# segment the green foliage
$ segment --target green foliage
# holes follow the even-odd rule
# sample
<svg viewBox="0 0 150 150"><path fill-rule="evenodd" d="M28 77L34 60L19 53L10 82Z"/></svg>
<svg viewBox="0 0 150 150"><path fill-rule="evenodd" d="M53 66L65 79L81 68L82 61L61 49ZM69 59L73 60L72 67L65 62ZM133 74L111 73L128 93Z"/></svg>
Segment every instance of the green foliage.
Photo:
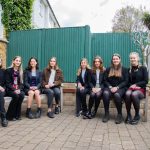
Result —
<svg viewBox="0 0 150 150"><path fill-rule="evenodd" d="M150 13L149 12L145 12L142 19L144 22L144 23L148 28L150 31Z"/></svg>
<svg viewBox="0 0 150 150"><path fill-rule="evenodd" d="M0 2L2 6L3 11L2 16L2 22L4 25L6 32L7 38L10 31L19 30L30 29L31 27L32 8L33 2L35 0L0 0Z"/></svg>

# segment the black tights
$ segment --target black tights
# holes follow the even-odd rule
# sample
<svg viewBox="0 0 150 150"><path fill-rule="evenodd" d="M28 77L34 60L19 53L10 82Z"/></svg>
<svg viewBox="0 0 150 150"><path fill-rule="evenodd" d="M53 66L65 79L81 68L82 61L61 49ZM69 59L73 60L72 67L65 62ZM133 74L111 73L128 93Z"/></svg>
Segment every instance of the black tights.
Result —
<svg viewBox="0 0 150 150"><path fill-rule="evenodd" d="M105 89L103 93L103 100L105 112L106 113L110 112L109 111L109 105L111 96L113 96L114 102L117 109L118 114L122 114L122 98L125 92L125 90L123 89L119 89L117 92L113 93L108 89Z"/></svg>
<svg viewBox="0 0 150 150"><path fill-rule="evenodd" d="M94 111L97 112L100 102L101 94L102 96L102 91L100 91L96 93L92 92L90 94L89 105L89 109L88 107L90 113L91 111L91 110L93 106L94 102L95 104L95 106Z"/></svg>
<svg viewBox="0 0 150 150"><path fill-rule="evenodd" d="M144 94L140 91L137 90L137 91L128 90L126 93L126 95L125 101L127 113L129 116L131 108L131 107L132 102L135 110L135 112L138 116L139 113L140 105L140 99L144 98Z"/></svg>

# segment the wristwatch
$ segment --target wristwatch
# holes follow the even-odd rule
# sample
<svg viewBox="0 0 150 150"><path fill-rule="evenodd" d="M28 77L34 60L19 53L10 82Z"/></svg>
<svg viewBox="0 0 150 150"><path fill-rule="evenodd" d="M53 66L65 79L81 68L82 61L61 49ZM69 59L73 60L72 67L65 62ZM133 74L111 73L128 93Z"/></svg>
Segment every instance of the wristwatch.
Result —
<svg viewBox="0 0 150 150"><path fill-rule="evenodd" d="M113 86L109 86L109 89L113 88L111 87Z"/></svg>

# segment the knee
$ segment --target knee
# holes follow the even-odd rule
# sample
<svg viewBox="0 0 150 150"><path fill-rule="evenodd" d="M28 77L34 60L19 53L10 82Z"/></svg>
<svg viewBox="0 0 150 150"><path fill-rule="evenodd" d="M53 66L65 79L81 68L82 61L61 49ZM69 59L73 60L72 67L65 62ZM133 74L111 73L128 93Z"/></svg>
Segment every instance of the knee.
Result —
<svg viewBox="0 0 150 150"><path fill-rule="evenodd" d="M117 102L121 102L122 99L119 93L115 93L114 96L114 101Z"/></svg>
<svg viewBox="0 0 150 150"><path fill-rule="evenodd" d="M110 96L110 92L108 90L104 90L103 94L104 98L106 96Z"/></svg>
<svg viewBox="0 0 150 150"><path fill-rule="evenodd" d="M34 92L35 96L40 96L40 92L41 91L37 90Z"/></svg>
<svg viewBox="0 0 150 150"><path fill-rule="evenodd" d="M135 92L137 91L133 92L132 92L131 96L133 101L134 100L138 97L138 94Z"/></svg>
<svg viewBox="0 0 150 150"><path fill-rule="evenodd" d="M30 96L34 96L34 91L30 90L29 92L28 90L28 95Z"/></svg>
<svg viewBox="0 0 150 150"><path fill-rule="evenodd" d="M95 97L95 93L91 92L90 97L91 98L93 99Z"/></svg>
<svg viewBox="0 0 150 150"><path fill-rule="evenodd" d="M47 90L46 93L48 95L53 96L54 94L55 93L51 90Z"/></svg>

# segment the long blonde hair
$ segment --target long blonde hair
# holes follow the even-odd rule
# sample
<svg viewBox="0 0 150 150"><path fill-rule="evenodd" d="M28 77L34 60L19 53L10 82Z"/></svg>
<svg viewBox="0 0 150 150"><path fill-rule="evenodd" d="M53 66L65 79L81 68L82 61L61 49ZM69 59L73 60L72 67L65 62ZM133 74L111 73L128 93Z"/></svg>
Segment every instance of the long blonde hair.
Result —
<svg viewBox="0 0 150 150"><path fill-rule="evenodd" d="M14 68L15 67L13 61L18 58L21 60L21 63L19 67L19 70L20 82L23 83L23 73L22 60L21 56L15 56L12 61L12 63L10 67L8 68Z"/></svg>
<svg viewBox="0 0 150 150"><path fill-rule="evenodd" d="M55 57L51 57L49 60L48 66L47 67L49 70L53 68L50 66L50 62L53 58L54 60L55 58L56 64L54 67L55 70L58 70L59 68L57 61L57 58Z"/></svg>
<svg viewBox="0 0 150 150"><path fill-rule="evenodd" d="M122 67L121 62L117 67L116 69L114 66L113 61L113 57L116 56L121 60L121 58L119 54L115 53L116 54L113 54L111 61L111 65L109 73L108 77L109 76L110 77L114 76L117 77L121 77L122 75Z"/></svg>
<svg viewBox="0 0 150 150"><path fill-rule="evenodd" d="M78 77L81 73L82 68L81 67L81 62L84 61L87 63L86 69L90 69L90 65L88 64L88 60L86 58L82 58L80 61L80 66L77 72Z"/></svg>
<svg viewBox="0 0 150 150"><path fill-rule="evenodd" d="M93 61L92 69L95 74L96 71L95 60L98 59L100 63L100 67L99 68L102 73L103 71L104 73L105 69L103 65L103 61L101 57L100 56L96 56Z"/></svg>

